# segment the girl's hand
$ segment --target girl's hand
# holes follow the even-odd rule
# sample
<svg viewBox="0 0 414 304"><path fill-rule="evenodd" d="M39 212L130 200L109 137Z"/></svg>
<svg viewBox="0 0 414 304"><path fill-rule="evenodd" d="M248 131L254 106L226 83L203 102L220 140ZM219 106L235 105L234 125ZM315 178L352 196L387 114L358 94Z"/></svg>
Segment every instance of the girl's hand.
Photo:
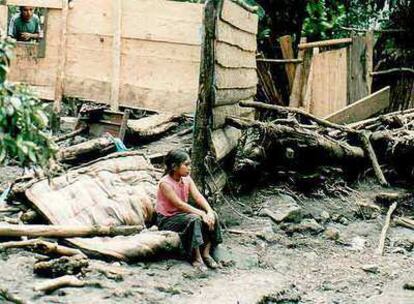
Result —
<svg viewBox="0 0 414 304"><path fill-rule="evenodd" d="M210 231L212 231L214 229L214 225L215 219L213 213L212 216L208 213L204 213L204 211L202 217L203 222L207 225Z"/></svg>

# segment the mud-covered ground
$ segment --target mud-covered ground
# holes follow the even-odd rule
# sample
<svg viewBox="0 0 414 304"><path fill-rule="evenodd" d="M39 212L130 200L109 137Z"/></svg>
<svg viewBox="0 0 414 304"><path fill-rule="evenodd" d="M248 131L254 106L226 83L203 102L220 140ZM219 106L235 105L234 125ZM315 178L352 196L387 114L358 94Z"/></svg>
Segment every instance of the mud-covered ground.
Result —
<svg viewBox="0 0 414 304"><path fill-rule="evenodd" d="M384 190L372 180L351 186L355 191L348 190L348 194L341 197L328 197L312 198L289 196L275 186L267 186L242 196L228 196L216 206L223 226L224 241L215 254L223 266L220 270L198 273L185 261L177 259L136 263L131 265L123 263L92 260L82 279L91 282L90 286L78 288L62 288L49 295L33 291L33 287L46 280L33 275L33 265L42 255L16 249L0 252L0 288L21 299L25 303L235 303L414 303L414 291L402 288L407 283L414 283L414 230L394 226L390 226L384 257L377 253L379 238L387 209L379 211L361 207L359 202L372 203L376 193ZM298 223L290 222L275 223L265 216L260 216L260 212L265 208L276 210L287 203L297 205L301 212L295 219ZM6 167L0 169L0 184L21 173L18 168ZM117 274L108 277L103 274L102 268L110 269ZM152 145L141 148L150 154L158 150ZM189 145L188 137L184 142L178 139L176 145ZM5 300L0 297L0 303L12 303ZM172 146L164 143L166 150ZM401 191L389 188L385 191Z"/></svg>

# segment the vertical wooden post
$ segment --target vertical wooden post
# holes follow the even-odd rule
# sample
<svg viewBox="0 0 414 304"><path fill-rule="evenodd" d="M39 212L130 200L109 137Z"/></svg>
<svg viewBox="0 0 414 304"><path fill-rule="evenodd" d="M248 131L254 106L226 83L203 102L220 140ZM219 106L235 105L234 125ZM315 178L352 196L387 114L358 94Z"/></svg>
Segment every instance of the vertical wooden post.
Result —
<svg viewBox="0 0 414 304"><path fill-rule="evenodd" d="M369 74L367 75L369 63L368 64L367 59L371 61L371 70L372 68L372 53L368 54L368 53L373 51L371 46L371 51L368 50L367 38L364 36L352 35L352 45L350 46L348 72L348 104L350 104L368 95L369 95L371 85L368 82L371 77Z"/></svg>
<svg viewBox="0 0 414 304"><path fill-rule="evenodd" d="M112 79L111 94L111 98L110 102L112 110L117 111L119 107L120 76L121 56L121 41L122 19L122 0L113 0L113 39L112 62Z"/></svg>
<svg viewBox="0 0 414 304"><path fill-rule="evenodd" d="M194 126L192 150L193 178L202 193L205 193L206 187L205 183L206 177L205 158L209 152L208 139L209 134L208 129L209 124L208 120L215 97L214 79L215 67L214 46L216 15L216 11L215 0L208 0L205 6L204 15L204 34L202 56L202 63L200 73L199 96L196 109Z"/></svg>
<svg viewBox="0 0 414 304"><path fill-rule="evenodd" d="M292 44L292 38L290 35L286 35L279 38L279 43L281 48L283 59L294 59L294 54ZM289 84L289 95L292 91L293 85L295 74L296 65L292 63L287 63L289 64L285 64L285 68Z"/></svg>
<svg viewBox="0 0 414 304"><path fill-rule="evenodd" d="M304 81L305 81L304 76L304 64L303 62L297 65L295 72L295 77L293 83L292 90L290 95L289 106L292 107L300 107L302 103L301 96L301 92ZM298 59L303 59L306 49L303 49L298 51ZM306 37L301 37L300 42L301 43L306 43L307 39Z"/></svg>
<svg viewBox="0 0 414 304"><path fill-rule="evenodd" d="M366 79L368 95L371 94L372 86L372 77L371 73L373 70L373 59L374 39L374 35L373 31L369 31L366 33L365 40L366 47L365 58L366 67L365 72L365 79Z"/></svg>
<svg viewBox="0 0 414 304"><path fill-rule="evenodd" d="M8 14L8 10L7 5L6 5L0 1L0 36L2 36L6 37L7 35L7 26Z"/></svg>
<svg viewBox="0 0 414 304"><path fill-rule="evenodd" d="M55 85L54 103L53 110L54 114L52 120L52 130L57 131L59 127L59 118L61 110L61 103L64 90L63 86L64 84L64 76L66 60L66 54L67 34L66 36L67 28L68 4L68 0L62 0L61 20L60 29L61 37L58 54L59 54Z"/></svg>

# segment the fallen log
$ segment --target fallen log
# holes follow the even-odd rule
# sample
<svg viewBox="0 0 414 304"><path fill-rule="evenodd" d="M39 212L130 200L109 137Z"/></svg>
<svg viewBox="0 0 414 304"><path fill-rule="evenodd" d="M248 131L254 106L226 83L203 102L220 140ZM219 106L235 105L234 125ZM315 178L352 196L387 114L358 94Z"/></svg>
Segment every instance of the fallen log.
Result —
<svg viewBox="0 0 414 304"><path fill-rule="evenodd" d="M394 223L397 225L402 226L406 228L409 228L414 230L414 220L404 217L399 217L394 220Z"/></svg>
<svg viewBox="0 0 414 304"><path fill-rule="evenodd" d="M140 225L134 226L78 226L44 225L0 225L0 237L20 237L24 236L31 237L39 237L62 238L85 237L106 236L129 235L136 234L143 230L144 226Z"/></svg>
<svg viewBox="0 0 414 304"><path fill-rule="evenodd" d="M58 159L63 162L68 161L72 161L84 155L92 153L97 153L97 152L101 153L104 151L110 151L116 146L111 138L102 137L100 138L92 139L92 140L68 147L63 149L58 152Z"/></svg>
<svg viewBox="0 0 414 304"><path fill-rule="evenodd" d="M51 293L56 290L63 287L83 287L89 285L97 285L96 283L86 282L88 281L83 281L74 276L68 275L66 275L59 278L53 279L40 283L34 287L34 290L43 292L47 294Z"/></svg>
<svg viewBox="0 0 414 304"><path fill-rule="evenodd" d="M370 134L366 132L361 132L360 137L361 140L363 144L364 149L366 153L366 154L370 160L376 176L382 186L389 186L389 185L379 165L377 157L370 141Z"/></svg>
<svg viewBox="0 0 414 304"><path fill-rule="evenodd" d="M88 259L83 256L75 255L77 256L72 256L68 257L66 256L51 260L47 261L39 261L34 264L34 273L40 276L45 277L49 277L54 278L59 277L63 275L75 275L79 273L85 269L89 264Z"/></svg>
<svg viewBox="0 0 414 304"><path fill-rule="evenodd" d="M22 299L19 297L14 295L8 290L4 288L0 288L0 300L4 300L11 303L20 304L29 304L32 302L27 302Z"/></svg>
<svg viewBox="0 0 414 304"><path fill-rule="evenodd" d="M351 133L357 133L353 128L346 126L330 122L324 119L322 119L309 113L298 108L293 108L275 105L266 104L266 103L247 101L242 101L238 104L243 107L252 107L257 109L266 110L270 110L275 111L281 114L288 114L288 113L301 115L306 118L317 123L322 126L340 130Z"/></svg>
<svg viewBox="0 0 414 304"><path fill-rule="evenodd" d="M268 145L265 149L268 154L274 147L286 149L290 148L294 154L303 151L302 155L308 153L308 158L316 160L318 156L324 156L318 160L324 163L340 163L357 160L362 160L366 157L363 149L348 144L344 142L338 141L308 130L281 125L277 125L255 121L246 120L241 118L232 117L228 117L226 121L230 125L240 129L244 129L252 127L256 127L262 130L265 134L272 139L264 144ZM289 152L289 159L298 157Z"/></svg>
<svg viewBox="0 0 414 304"><path fill-rule="evenodd" d="M87 130L87 127L85 126L74 131L63 135L58 137L55 137L54 139L56 143L59 142L63 141L67 139L72 138L82 133Z"/></svg>
<svg viewBox="0 0 414 304"><path fill-rule="evenodd" d="M395 201L390 207L387 213L384 225L380 235L378 250L379 255L383 255L384 253L385 241L387 232L389 227L392 214L396 208L397 207L397 203Z"/></svg>
<svg viewBox="0 0 414 304"><path fill-rule="evenodd" d="M31 251L50 256L85 256L81 251L77 249L71 248L54 243L38 239L32 239L30 240L20 241L0 243L0 250L5 250L13 248L22 248L31 250Z"/></svg>
<svg viewBox="0 0 414 304"><path fill-rule="evenodd" d="M150 137L159 135L166 132L174 127L178 126L177 120L181 117L173 114L157 114L136 120L128 120L127 126L133 134L134 136L145 137Z"/></svg>

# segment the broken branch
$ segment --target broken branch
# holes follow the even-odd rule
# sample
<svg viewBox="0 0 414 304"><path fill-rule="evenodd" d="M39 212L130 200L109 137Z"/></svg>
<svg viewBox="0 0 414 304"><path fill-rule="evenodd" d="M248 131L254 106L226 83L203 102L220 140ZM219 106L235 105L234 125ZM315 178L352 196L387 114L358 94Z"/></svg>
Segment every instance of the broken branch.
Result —
<svg viewBox="0 0 414 304"><path fill-rule="evenodd" d="M396 208L397 207L397 203L395 201L390 207L387 213L385 221L383 228L381 232L378 249L378 253L381 255L383 255L384 251L385 242L387 231L389 227L392 214Z"/></svg>
<svg viewBox="0 0 414 304"><path fill-rule="evenodd" d="M77 226L43 225L0 225L0 237L20 237L24 236L33 237L66 238L79 237L111 236L137 234L145 228L141 225L133 226Z"/></svg>

